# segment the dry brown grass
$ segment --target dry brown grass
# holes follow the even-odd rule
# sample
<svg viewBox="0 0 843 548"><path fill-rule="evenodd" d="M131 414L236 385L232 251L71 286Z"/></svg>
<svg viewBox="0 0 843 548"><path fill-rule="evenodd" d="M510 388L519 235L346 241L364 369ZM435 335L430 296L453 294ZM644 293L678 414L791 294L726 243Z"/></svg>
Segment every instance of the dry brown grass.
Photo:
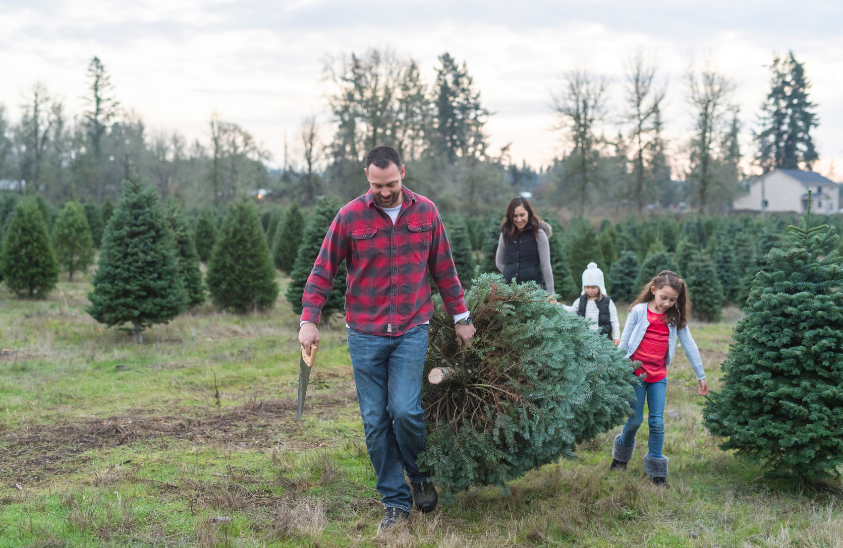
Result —
<svg viewBox="0 0 843 548"><path fill-rule="evenodd" d="M107 541L119 536L128 537L136 527L136 520L133 514L133 499L129 497L122 497L118 491L107 495L100 492L84 494L71 494L64 497L64 505L67 510L67 523L70 528L81 531L91 533L101 540Z"/></svg>

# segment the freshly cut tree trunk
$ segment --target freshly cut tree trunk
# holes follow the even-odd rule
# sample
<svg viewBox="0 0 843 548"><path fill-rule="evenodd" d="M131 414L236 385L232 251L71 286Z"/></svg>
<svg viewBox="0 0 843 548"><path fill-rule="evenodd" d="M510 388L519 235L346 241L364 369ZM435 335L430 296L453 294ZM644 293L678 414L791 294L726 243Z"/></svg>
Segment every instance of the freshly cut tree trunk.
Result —
<svg viewBox="0 0 843 548"><path fill-rule="evenodd" d="M468 376L468 371L462 368L445 367L432 368L428 376L428 379L431 384L437 385L446 382L452 382Z"/></svg>

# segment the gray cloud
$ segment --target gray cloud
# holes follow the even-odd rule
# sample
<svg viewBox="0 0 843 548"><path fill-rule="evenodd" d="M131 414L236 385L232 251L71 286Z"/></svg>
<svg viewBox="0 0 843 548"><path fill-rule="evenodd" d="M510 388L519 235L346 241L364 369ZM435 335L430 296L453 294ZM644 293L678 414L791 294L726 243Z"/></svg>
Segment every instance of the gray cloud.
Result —
<svg viewBox="0 0 843 548"><path fill-rule="evenodd" d="M182 129L190 137L202 137L206 118L215 108L240 121L278 152L285 126L291 129L304 113L325 112L319 75L325 55L391 44L398 52L420 58L429 77L437 55L447 50L468 63L488 107L496 113L489 128L497 146L512 141L514 157L545 162L556 149L558 138L547 130L553 123L548 91L558 85L560 72L583 63L620 81L623 57L639 44L658 52L664 78L670 77L670 133L679 138L691 127L683 106L681 74L692 54L710 50L741 84L737 98L746 121L753 121L767 84L766 68L772 52L793 49L808 65L822 124L816 134L824 156L843 156L843 104L836 92L843 83L843 44L838 28L843 16L843 2L802 2L798 9L809 17L793 17L793 2L774 1L642 2L599 1L557 2L404 1L384 3L333 0L205 2L176 0L116 3L105 0L2 0L0 7L0 64L7 68L0 84L0 103L17 106L21 89L40 77L68 98L70 108L84 91L84 70L92 54L100 55L112 71L122 101L144 114L150 124Z"/></svg>

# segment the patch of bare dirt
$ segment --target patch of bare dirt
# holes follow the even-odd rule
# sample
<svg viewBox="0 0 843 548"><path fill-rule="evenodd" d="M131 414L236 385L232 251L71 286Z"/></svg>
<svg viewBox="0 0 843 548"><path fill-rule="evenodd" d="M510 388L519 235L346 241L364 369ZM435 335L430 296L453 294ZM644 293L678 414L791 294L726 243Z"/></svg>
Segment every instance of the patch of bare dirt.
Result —
<svg viewBox="0 0 843 548"><path fill-rule="evenodd" d="M72 471L82 462L69 462L80 454L93 449L107 449L131 443L158 439L165 443L169 440L185 440L195 443L215 444L240 449L271 448L281 441L290 449L306 449L321 446L325 440L309 436L306 441L299 436L300 424L295 418L296 400L291 398L252 402L223 411L212 409L198 411L194 408L182 408L178 414L151 416L138 413L55 424L29 426L0 433L0 477L8 483L25 480L29 484L40 482L47 474ZM334 409L357 403L356 393L353 389L326 394L314 394L308 398L305 412L308 416L331 417Z"/></svg>

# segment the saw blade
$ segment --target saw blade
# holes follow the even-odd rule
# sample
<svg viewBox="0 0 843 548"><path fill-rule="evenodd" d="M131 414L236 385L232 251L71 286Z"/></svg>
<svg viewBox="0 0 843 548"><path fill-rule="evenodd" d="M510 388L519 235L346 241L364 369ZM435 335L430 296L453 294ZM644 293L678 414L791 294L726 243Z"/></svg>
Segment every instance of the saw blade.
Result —
<svg viewBox="0 0 843 548"><path fill-rule="evenodd" d="M306 355L303 345L300 361L300 367L298 385L297 414L297 420L301 420L308 387L311 369L315 363L315 359L318 348L314 343L311 348L310 356Z"/></svg>

